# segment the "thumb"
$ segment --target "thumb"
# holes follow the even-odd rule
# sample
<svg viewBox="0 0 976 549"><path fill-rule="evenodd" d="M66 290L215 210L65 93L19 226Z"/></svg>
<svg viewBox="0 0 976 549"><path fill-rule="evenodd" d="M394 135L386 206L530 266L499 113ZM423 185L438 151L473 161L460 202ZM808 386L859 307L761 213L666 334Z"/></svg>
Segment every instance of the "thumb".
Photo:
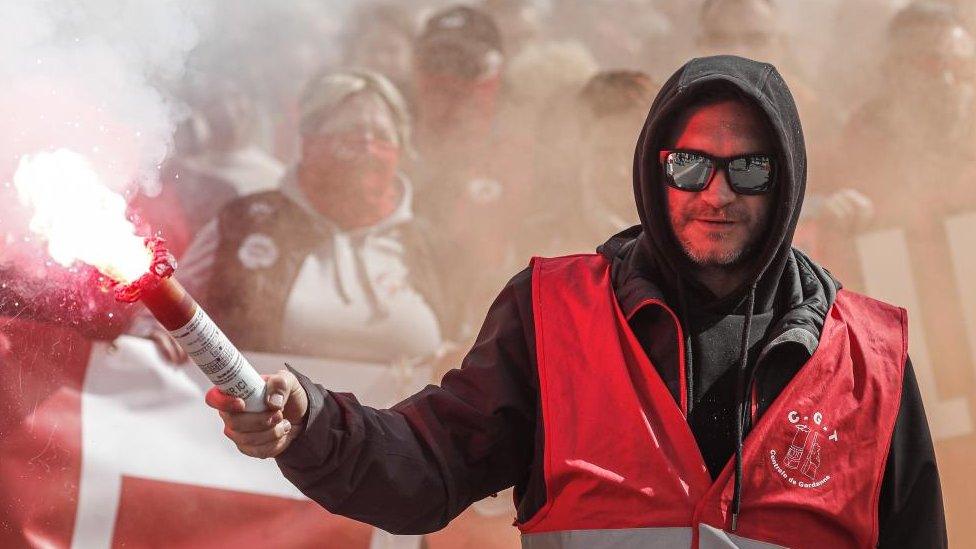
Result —
<svg viewBox="0 0 976 549"><path fill-rule="evenodd" d="M297 378L290 372L283 370L275 374L268 376L266 382L266 400L268 405L271 410L282 410L290 395L293 390L298 384Z"/></svg>

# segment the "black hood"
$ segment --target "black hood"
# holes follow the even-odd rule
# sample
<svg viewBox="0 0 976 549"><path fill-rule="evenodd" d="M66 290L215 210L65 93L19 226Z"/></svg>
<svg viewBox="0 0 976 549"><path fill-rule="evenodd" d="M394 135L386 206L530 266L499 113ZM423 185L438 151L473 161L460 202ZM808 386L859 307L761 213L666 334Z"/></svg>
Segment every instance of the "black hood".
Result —
<svg viewBox="0 0 976 549"><path fill-rule="evenodd" d="M691 60L679 69L664 85L653 102L636 146L633 175L635 198L643 230L639 242L640 267L668 293L682 288L691 290L690 295L711 295L699 285L691 274L693 267L671 230L666 203L666 197L658 151L667 145L676 118L704 91L718 87L734 87L757 106L765 115L775 143L776 177L773 214L768 225L764 243L756 253L753 273L741 288L721 300L705 299L711 309L728 310L741 304L751 286L756 283L756 311L772 309L778 281L786 264L805 192L807 163L803 134L794 100L784 80L772 65L734 56L714 56Z"/></svg>

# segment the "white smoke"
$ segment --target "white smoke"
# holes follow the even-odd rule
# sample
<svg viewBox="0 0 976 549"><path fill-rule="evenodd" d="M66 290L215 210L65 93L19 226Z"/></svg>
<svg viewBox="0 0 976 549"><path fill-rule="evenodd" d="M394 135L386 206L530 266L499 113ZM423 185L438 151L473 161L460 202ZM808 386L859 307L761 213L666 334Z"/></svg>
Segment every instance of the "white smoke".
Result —
<svg viewBox="0 0 976 549"><path fill-rule="evenodd" d="M0 25L0 82L0 175L9 182L16 162L22 155L60 148L72 149L89 158L107 185L117 191L132 191L135 183L151 194L158 184L158 167L172 146L173 133L181 114L181 107L160 91L161 85L180 79L190 51L196 46L208 16L208 8L192 0L167 1L139 0L37 0L19 1L5 0Z"/></svg>

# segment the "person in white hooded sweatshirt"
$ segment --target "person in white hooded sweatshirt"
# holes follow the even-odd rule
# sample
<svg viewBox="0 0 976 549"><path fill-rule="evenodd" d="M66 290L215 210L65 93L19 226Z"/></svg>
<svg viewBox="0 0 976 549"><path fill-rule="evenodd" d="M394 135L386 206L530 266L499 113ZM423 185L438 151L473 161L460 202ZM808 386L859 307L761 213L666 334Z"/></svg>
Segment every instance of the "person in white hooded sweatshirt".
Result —
<svg viewBox="0 0 976 549"><path fill-rule="evenodd" d="M404 373L392 367L436 355L442 344L436 276L428 259L427 240L412 211L412 185L399 169L401 158L411 153L409 116L401 95L383 76L367 71L330 72L312 79L302 98L301 158L284 176L279 189L252 194L231 202L197 236L180 265L180 277L187 289L199 300L236 345L247 351L310 356L343 363L389 366L391 378ZM394 545L412 547L419 541L400 539ZM412 385L394 392L417 390ZM374 538L387 536L378 531Z"/></svg>
<svg viewBox="0 0 976 549"><path fill-rule="evenodd" d="M404 355L422 356L435 352L441 341L433 297L427 296L434 275L425 261L424 238L412 214L412 185L399 170L400 157L410 154L409 121L401 96L389 82L375 73L360 71L325 74L312 80L302 99L302 157L284 176L279 190L252 194L231 203L199 233L181 263L180 278L230 336L243 349L329 357L371 362L388 362Z"/></svg>

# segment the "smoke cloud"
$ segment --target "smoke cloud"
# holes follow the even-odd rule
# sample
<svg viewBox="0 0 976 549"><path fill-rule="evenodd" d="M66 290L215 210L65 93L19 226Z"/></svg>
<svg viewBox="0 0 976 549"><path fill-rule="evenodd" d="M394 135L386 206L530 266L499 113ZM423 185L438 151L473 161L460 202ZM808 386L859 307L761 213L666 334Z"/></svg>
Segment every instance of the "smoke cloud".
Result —
<svg viewBox="0 0 976 549"><path fill-rule="evenodd" d="M133 1L89 0L81 1L36 0L6 3L0 23L0 77L4 83L0 96L0 170L6 183L21 155L67 147L89 158L106 184L116 191L132 191L134 182L151 193L157 185L158 167L171 147L175 126L182 113L180 107L159 91L161 85L181 77L189 52L197 45L209 11L200 1Z"/></svg>

